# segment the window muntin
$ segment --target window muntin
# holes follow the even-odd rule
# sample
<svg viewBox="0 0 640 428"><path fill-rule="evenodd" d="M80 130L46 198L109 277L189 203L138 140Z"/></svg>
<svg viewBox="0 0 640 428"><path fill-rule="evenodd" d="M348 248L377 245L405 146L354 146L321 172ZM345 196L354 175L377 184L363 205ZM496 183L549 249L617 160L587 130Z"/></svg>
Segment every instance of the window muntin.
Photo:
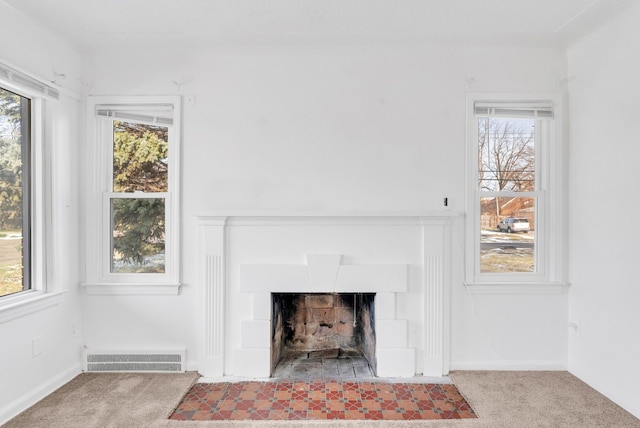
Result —
<svg viewBox="0 0 640 428"><path fill-rule="evenodd" d="M561 114L561 97L551 93L547 99L526 94L522 99L534 101L520 101L517 94L468 94L467 218L466 284L471 285L545 284L561 281L562 273L563 242L562 223L563 202L561 198L562 166L563 160ZM507 222L526 218L530 230L520 225L512 227L511 234L507 230Z"/></svg>
<svg viewBox="0 0 640 428"><path fill-rule="evenodd" d="M31 289L31 181L31 99L0 87L0 297L10 295Z"/></svg>

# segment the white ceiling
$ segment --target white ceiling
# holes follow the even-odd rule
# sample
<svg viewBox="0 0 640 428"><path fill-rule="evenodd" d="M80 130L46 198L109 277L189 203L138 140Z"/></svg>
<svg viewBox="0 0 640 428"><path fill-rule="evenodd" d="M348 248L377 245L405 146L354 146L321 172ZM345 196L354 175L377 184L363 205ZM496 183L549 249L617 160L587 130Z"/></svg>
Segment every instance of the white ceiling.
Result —
<svg viewBox="0 0 640 428"><path fill-rule="evenodd" d="M429 40L446 40L525 41L547 43L564 43L632 0L0 0L9 6L61 34L81 48L87 49L108 44L126 43L132 45L171 40L179 43L206 42L233 37L280 37L284 36L309 37L412 37Z"/></svg>

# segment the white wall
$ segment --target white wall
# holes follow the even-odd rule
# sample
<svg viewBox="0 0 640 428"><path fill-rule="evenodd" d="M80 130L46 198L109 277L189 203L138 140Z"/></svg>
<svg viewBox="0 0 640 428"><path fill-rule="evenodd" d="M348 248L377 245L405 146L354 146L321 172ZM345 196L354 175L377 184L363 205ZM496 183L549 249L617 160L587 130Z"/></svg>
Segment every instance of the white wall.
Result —
<svg viewBox="0 0 640 428"><path fill-rule="evenodd" d="M634 195L636 160L639 151L634 124L638 94L640 5L635 4L627 13L569 48L569 74L564 51L538 48L435 46L416 43L248 42L174 49L126 49L95 51L82 58L68 45L0 2L0 38L14 42L0 44L0 60L52 81L57 73L67 74L61 85L81 89L82 59L87 61L90 94L178 94L195 96L196 105L184 105L183 203L184 291L176 297L82 296L83 319L79 313L78 269L83 259L78 249L79 221L77 166L84 162L78 149L83 107L65 95L59 105L54 154L54 285L67 291L60 305L0 325L0 385L0 417L0 422L78 371L79 345L125 347L188 346L191 368L197 368L195 327L198 292L196 251L198 239L194 215L216 210L279 210L398 211L439 209L442 196L449 196L453 211L464 211L464 103L466 91L561 91L561 81L569 75L571 96L570 233L571 304L565 295L468 295L463 286L463 221L454 223L452 253L452 367L465 368L563 367L567 353L567 306L570 320L580 321L580 338L569 338L569 369L640 417L636 388L640 381L640 345L637 338L639 289L632 282L637 229L619 230L609 227L612 216L632 217L639 205ZM31 338L42 337L44 354L31 358ZM607 230L595 239L584 231ZM79 333L70 334L74 323Z"/></svg>
<svg viewBox="0 0 640 428"><path fill-rule="evenodd" d="M559 91L567 70L563 51L537 48L434 46L417 43L346 42L342 44L326 41L300 42L278 41L195 46L182 50L128 49L94 51L87 58L93 95L140 95L179 94L195 96L195 105L184 103L183 208L184 289L179 297L115 297L87 296L84 301L86 341L89 346L187 346L190 366L197 367L195 314L198 296L197 233L194 215L213 211L236 210L314 211L439 210L443 195L449 196L453 210L464 211L465 149L465 91ZM453 289L452 363L459 368L561 368L566 366L566 294L523 296L469 296L463 288L463 221L454 225L452 285Z"/></svg>
<svg viewBox="0 0 640 428"><path fill-rule="evenodd" d="M638 141L638 100L640 96L640 32L640 3L630 1L630 7L622 14L571 47L568 52L570 82L571 140L569 208L570 242L570 295L569 320L580 322L580 337L569 336L569 370L624 407L640 418L640 343L638 339L640 290L637 270L640 229L625 224L626 219L635 221L640 204L637 191L640 148Z"/></svg>
<svg viewBox="0 0 640 428"><path fill-rule="evenodd" d="M82 113L79 101L63 94L59 103L53 103L47 109L48 121L52 126L48 132L47 143L51 145L52 176L47 181L52 186L53 199L52 214L46 231L52 235L53 241L49 271L52 281L48 284L51 289L67 290L57 305L0 323L0 424L73 377L80 371L81 319L79 307L79 253L78 156L79 117ZM69 78L68 84L75 89L80 71L80 56L60 39L46 32L0 2L0 14L2 21L0 28L0 61L48 81L54 78L53 73L65 73ZM33 337L39 337L43 353L34 357L32 351L32 341Z"/></svg>

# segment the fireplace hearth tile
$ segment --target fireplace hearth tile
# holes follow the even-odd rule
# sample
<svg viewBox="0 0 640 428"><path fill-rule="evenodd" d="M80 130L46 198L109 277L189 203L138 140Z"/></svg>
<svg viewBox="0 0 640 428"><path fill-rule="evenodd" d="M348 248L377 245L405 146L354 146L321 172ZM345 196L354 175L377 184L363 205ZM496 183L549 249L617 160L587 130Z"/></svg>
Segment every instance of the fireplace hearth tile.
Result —
<svg viewBox="0 0 640 428"><path fill-rule="evenodd" d="M476 414L454 386L449 384L407 383L392 383L368 381L358 381L312 380L298 382L282 381L209 384L203 383L195 384L169 418L173 420L317 420L335 420L339 419L360 420L415 420L477 418ZM207 394L212 389L223 392L211 398Z"/></svg>

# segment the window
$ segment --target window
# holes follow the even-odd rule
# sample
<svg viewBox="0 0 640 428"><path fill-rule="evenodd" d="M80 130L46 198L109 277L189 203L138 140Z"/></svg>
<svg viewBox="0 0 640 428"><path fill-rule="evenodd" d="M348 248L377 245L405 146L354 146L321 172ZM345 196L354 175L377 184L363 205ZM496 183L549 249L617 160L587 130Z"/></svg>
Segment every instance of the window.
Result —
<svg viewBox="0 0 640 428"><path fill-rule="evenodd" d="M0 297L10 295L31 289L31 172L31 99L0 87Z"/></svg>
<svg viewBox="0 0 640 428"><path fill-rule="evenodd" d="M530 97L490 96L484 94L468 96L467 223L467 247L466 284L543 284L558 283L562 275L563 240L561 191L562 187L562 153L561 100L558 96L543 97Z"/></svg>
<svg viewBox="0 0 640 428"><path fill-rule="evenodd" d="M92 97L89 103L89 130L93 145L90 155L97 161L94 166L92 202L89 207L87 242L89 257L87 267L87 283L89 292L173 292L179 288L179 153L179 129L180 105L178 97Z"/></svg>
<svg viewBox="0 0 640 428"><path fill-rule="evenodd" d="M0 62L0 323L59 304L65 291L61 285L56 283L54 272L48 260L54 249L52 206L53 177L52 150L56 137L52 132L58 112L60 94L58 90L41 80Z"/></svg>

